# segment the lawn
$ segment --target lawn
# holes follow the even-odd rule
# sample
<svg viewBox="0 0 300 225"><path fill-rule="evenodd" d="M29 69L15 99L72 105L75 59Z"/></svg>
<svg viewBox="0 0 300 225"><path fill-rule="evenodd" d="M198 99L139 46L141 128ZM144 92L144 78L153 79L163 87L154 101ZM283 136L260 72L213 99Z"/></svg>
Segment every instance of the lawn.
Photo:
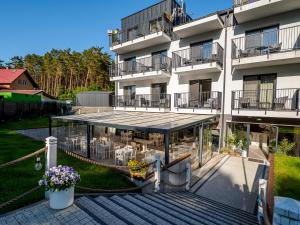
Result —
<svg viewBox="0 0 300 225"><path fill-rule="evenodd" d="M74 167L81 174L81 181L80 185L93 188L112 189L126 188L135 186L124 176L107 168L86 163L69 156L64 153L59 151L58 154L58 164L66 165ZM39 179L42 175L44 171L44 167L41 171L34 170L35 158L31 158L18 164L6 168L0 169L0 204L26 191L27 191L36 186ZM0 164L13 160L44 147L44 142L33 140L18 134L13 130L11 130L0 128ZM42 190L41 190L12 204L4 209L0 209L0 214L26 205L43 199L44 194ZM14 122L6 123L6 128L20 129L20 125ZM24 128L31 128L29 121L22 121ZM42 120L38 121L40 122L34 123L34 127L37 128L36 124L43 124ZM44 166L44 155L42 155L42 161Z"/></svg>
<svg viewBox="0 0 300 225"><path fill-rule="evenodd" d="M275 158L275 195L280 196L288 197L296 199L300 201L300 158L281 155L276 155Z"/></svg>
<svg viewBox="0 0 300 225"><path fill-rule="evenodd" d="M21 129L40 128L47 128L49 125L49 118L47 117L34 117L36 118L17 120L5 122L0 124L0 129L4 129L17 130ZM52 121L52 126L55 126L55 121Z"/></svg>

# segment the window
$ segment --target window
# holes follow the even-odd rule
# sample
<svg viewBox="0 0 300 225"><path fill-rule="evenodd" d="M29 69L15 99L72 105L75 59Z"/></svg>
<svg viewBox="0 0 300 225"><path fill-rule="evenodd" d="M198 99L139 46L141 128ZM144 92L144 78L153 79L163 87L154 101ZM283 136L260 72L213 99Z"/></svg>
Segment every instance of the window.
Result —
<svg viewBox="0 0 300 225"><path fill-rule="evenodd" d="M137 72L136 71L136 57L130 57L132 58L128 58L124 60L124 66L123 71L126 73L124 74L129 74Z"/></svg>
<svg viewBox="0 0 300 225"><path fill-rule="evenodd" d="M212 50L213 40L206 40L208 41L204 41L197 43L191 44L191 59L196 61L199 60L204 60L211 59L212 54Z"/></svg>
<svg viewBox="0 0 300 225"><path fill-rule="evenodd" d="M268 75L263 75L245 76L244 79L244 86L243 84L244 96L242 97L249 99L250 105L250 107L268 108L272 107L271 103L273 102L273 98L275 97L276 85L276 76L275 74L272 74Z"/></svg>
<svg viewBox="0 0 300 225"><path fill-rule="evenodd" d="M156 70L167 69L168 65L167 58L167 50L165 50L161 51L152 53L152 66L154 70Z"/></svg>
<svg viewBox="0 0 300 225"><path fill-rule="evenodd" d="M162 99L166 97L167 91L167 84L165 83L159 83L155 84L152 84L152 97L154 98L158 98Z"/></svg>
<svg viewBox="0 0 300 225"><path fill-rule="evenodd" d="M189 107L199 107L203 105L207 100L211 98L211 88L212 80L210 79L207 79L203 80L191 80L190 83L189 103Z"/></svg>
<svg viewBox="0 0 300 225"><path fill-rule="evenodd" d="M246 32L245 49L255 49L259 50L263 52L267 50L269 46L275 45L278 44L278 25L274 26L268 27L267 28L263 28L251 31Z"/></svg>
<svg viewBox="0 0 300 225"><path fill-rule="evenodd" d="M127 106L129 106L134 105L136 96L136 86L134 85L130 85L132 86L124 86L124 99L125 101Z"/></svg>
<svg viewBox="0 0 300 225"><path fill-rule="evenodd" d="M127 39L128 41L132 40L136 38L138 33L138 27L133 27L135 28L128 29L127 32Z"/></svg>
<svg viewBox="0 0 300 225"><path fill-rule="evenodd" d="M160 18L153 20L149 22L149 28L150 34L153 33L162 31L162 27L161 25L162 19L160 16Z"/></svg>

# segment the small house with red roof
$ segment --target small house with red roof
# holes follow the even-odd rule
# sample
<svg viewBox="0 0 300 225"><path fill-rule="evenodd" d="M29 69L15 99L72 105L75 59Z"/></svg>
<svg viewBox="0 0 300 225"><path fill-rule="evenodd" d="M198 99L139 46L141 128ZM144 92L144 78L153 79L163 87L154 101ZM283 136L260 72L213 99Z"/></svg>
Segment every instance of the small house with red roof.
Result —
<svg viewBox="0 0 300 225"><path fill-rule="evenodd" d="M0 89L4 89L21 90L36 90L39 88L37 84L34 80L30 75L26 69L0 69Z"/></svg>
<svg viewBox="0 0 300 225"><path fill-rule="evenodd" d="M0 95L2 95L1 93L10 93L28 95L40 95L42 99L55 99L54 97L49 95L42 90L40 90L38 85L34 80L26 69L11 69L5 68L7 69L0 69L0 91Z"/></svg>

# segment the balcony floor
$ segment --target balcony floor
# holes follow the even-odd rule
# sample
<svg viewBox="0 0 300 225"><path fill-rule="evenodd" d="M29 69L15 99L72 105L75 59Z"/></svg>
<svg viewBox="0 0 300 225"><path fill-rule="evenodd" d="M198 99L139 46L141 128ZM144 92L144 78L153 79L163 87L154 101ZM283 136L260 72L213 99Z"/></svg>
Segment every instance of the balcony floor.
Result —
<svg viewBox="0 0 300 225"><path fill-rule="evenodd" d="M232 60L232 65L237 69L245 69L262 67L280 65L299 63L300 63L300 49L295 50L282 52L273 53L268 55L263 55L248 57L241 58Z"/></svg>
<svg viewBox="0 0 300 225"><path fill-rule="evenodd" d="M233 109L232 111L232 115L234 116L238 116L257 117L265 117L284 118L295 118L300 119L300 110L298 114L296 110L292 111L291 110L283 111L275 111L267 110L267 111L259 109Z"/></svg>
<svg viewBox="0 0 300 225"><path fill-rule="evenodd" d="M166 71L158 70L159 71L154 71L141 73L137 73L126 75L120 76L110 77L110 81L115 81L132 80L144 80L156 78L169 78L171 77L171 73Z"/></svg>
<svg viewBox="0 0 300 225"><path fill-rule="evenodd" d="M207 73L218 72L222 71L222 68L216 62L212 62L210 63L206 63L194 65L185 66L176 68L174 68L173 72L181 75L182 74L194 75L196 74L203 73Z"/></svg>

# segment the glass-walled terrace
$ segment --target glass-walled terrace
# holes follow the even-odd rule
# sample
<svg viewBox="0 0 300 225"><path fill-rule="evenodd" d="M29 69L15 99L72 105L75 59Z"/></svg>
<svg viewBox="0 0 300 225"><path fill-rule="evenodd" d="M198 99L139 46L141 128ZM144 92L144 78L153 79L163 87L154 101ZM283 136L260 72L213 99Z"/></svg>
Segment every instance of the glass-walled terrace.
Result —
<svg viewBox="0 0 300 225"><path fill-rule="evenodd" d="M203 165L213 157L218 152L219 146L219 133L216 120L208 120L204 122L199 121L199 123L169 132L149 129L140 129L134 128L123 129L118 126L114 127L95 124L91 124L73 121L58 120L59 129L54 129L58 132L52 134L58 138L58 148L64 150L69 151L77 154L100 162L104 164L127 166L129 161L133 160L150 163L155 161L155 157L158 153L163 163L167 164L191 154L193 168L197 168L201 165Z"/></svg>

